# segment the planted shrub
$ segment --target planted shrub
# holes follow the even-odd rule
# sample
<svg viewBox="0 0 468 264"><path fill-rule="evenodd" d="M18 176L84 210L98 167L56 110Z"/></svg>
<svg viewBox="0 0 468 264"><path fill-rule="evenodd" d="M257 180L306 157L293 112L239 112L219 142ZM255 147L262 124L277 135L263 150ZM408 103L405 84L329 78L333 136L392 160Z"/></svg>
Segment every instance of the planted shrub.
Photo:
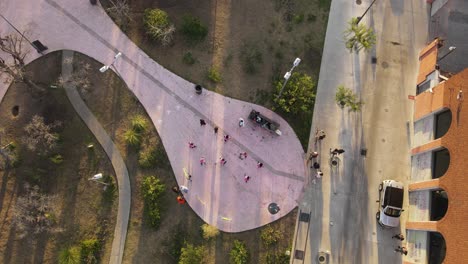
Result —
<svg viewBox="0 0 468 264"><path fill-rule="evenodd" d="M166 12L160 9L145 9L143 19L145 29L147 34L155 40L160 41L162 45L168 45L172 42L173 36L175 29L174 25L170 22L169 18Z"/></svg>
<svg viewBox="0 0 468 264"><path fill-rule="evenodd" d="M80 264L81 259L81 255L80 248L76 246L68 248L67 248L60 251L58 263L61 264Z"/></svg>
<svg viewBox="0 0 468 264"><path fill-rule="evenodd" d="M136 131L132 129L128 129L124 134L124 138L126 143L131 146L136 148L140 147L142 139L142 135Z"/></svg>
<svg viewBox="0 0 468 264"><path fill-rule="evenodd" d="M182 248L181 249L181 253L180 258L178 263L181 264L193 264L197 263L198 264L202 264L206 262L204 258L206 254L206 250L204 246L200 246L196 247L192 244L186 243L184 247Z"/></svg>
<svg viewBox="0 0 468 264"><path fill-rule="evenodd" d="M268 225L264 227L261 232L261 238L263 242L266 246L269 246L275 244L279 241L283 234L282 233L280 230L276 230L269 225Z"/></svg>
<svg viewBox="0 0 468 264"><path fill-rule="evenodd" d="M155 228L159 226L161 217L160 212L160 199L165 190L165 185L161 183L159 179L154 176L148 176L143 180L142 185L142 194L144 198L145 202L145 209L146 207L149 223L150 225Z"/></svg>
<svg viewBox="0 0 468 264"><path fill-rule="evenodd" d="M158 151L156 147L151 146L149 147L148 147L144 150L140 152L138 162L141 167L145 168L149 168L153 167L157 164L158 160Z"/></svg>
<svg viewBox="0 0 468 264"><path fill-rule="evenodd" d="M141 133L145 132L148 126L148 123L145 117L141 115L135 115L131 120L132 129L137 132L140 133Z"/></svg>
<svg viewBox="0 0 468 264"><path fill-rule="evenodd" d="M183 57L183 62L188 65L192 65L196 63L196 59L194 58L192 53L190 52L186 52Z"/></svg>
<svg viewBox="0 0 468 264"><path fill-rule="evenodd" d="M263 59L262 54L256 45L248 43L244 43L242 47L241 46L240 59L241 63L244 71L249 74L253 74L257 72L258 68L257 70L258 65L262 63Z"/></svg>
<svg viewBox="0 0 468 264"><path fill-rule="evenodd" d="M202 41L206 36L208 32L208 31L207 27L202 24L199 18L190 15L186 15L183 17L182 28L181 26L181 31L187 41L191 44L193 44Z"/></svg>
<svg viewBox="0 0 468 264"><path fill-rule="evenodd" d="M81 249L80 252L81 258L81 262L84 263L98 263L99 257L99 253L101 249L101 244L99 240L95 238L90 238L92 239L88 239L81 241L80 245Z"/></svg>
<svg viewBox="0 0 468 264"><path fill-rule="evenodd" d="M64 160L62 155L58 154L57 154L53 156L49 159L55 164L58 165L62 163L63 161Z"/></svg>
<svg viewBox="0 0 468 264"><path fill-rule="evenodd" d="M208 240L215 237L219 235L219 230L214 226L207 224L203 224L201 227L204 239Z"/></svg>
<svg viewBox="0 0 468 264"><path fill-rule="evenodd" d="M234 240L234 245L229 254L230 256L230 263L235 264L244 264L248 263L249 258L249 254L247 250L247 248L244 242L238 240Z"/></svg>
<svg viewBox="0 0 468 264"><path fill-rule="evenodd" d="M213 67L208 70L208 79L215 83L218 83L222 81L222 79L221 75L218 70L214 67Z"/></svg>

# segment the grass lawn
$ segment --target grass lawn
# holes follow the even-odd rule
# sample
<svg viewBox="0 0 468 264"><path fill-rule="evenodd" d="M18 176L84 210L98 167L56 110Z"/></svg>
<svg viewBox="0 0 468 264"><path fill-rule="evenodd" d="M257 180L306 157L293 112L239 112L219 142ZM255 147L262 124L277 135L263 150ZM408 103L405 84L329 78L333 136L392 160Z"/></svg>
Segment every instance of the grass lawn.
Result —
<svg viewBox="0 0 468 264"><path fill-rule="evenodd" d="M129 170L132 192L131 214L124 256L124 263L174 263L178 263L179 254L184 241L197 245L205 245L207 249L207 255L208 263L223 263L229 259L229 252L235 239L245 241L251 255L251 263L263 263L266 256L287 250L291 246L294 231L291 227L295 224L297 209L271 225L283 234L282 239L275 245L268 247L261 243L260 235L262 228L250 231L234 234L222 233L214 240L206 241L202 238L200 226L205 223L198 217L188 205L178 205L175 194L169 189L173 186L177 186L173 173L157 132L142 106L121 80L113 72L109 71L100 76L89 76L93 88L88 90L82 90L81 94L88 106L92 110L119 148ZM156 146L159 154L156 165L149 169L144 169L139 166L138 161L139 152L132 148L127 147L123 135L126 130L130 128L130 119L136 115L143 115L150 125L144 135L142 151L148 146ZM146 219L145 207L141 191L142 178L152 175L156 176L167 186L161 200L162 214L161 225L156 229L151 227ZM75 68L83 63L91 64L91 69L98 69L102 66L91 58L75 53Z"/></svg>
<svg viewBox="0 0 468 264"><path fill-rule="evenodd" d="M109 260L116 215L116 200L110 188L103 192L103 186L87 180L98 172L115 179L113 168L103 150L70 104L64 90L60 89L48 89L44 94L32 96L29 88L24 83L12 83L0 105L0 142L2 147L11 142L15 142L21 161L16 168L0 170L0 263L57 263L59 251L72 246L78 246L82 240L94 238L100 240L101 248L96 256L104 262ZM23 239L19 238L17 224L13 220L18 197L25 194L24 184L38 185L40 192L58 197L54 205L57 209L57 214L53 215L58 232L54 233L29 234ZM56 130L60 137L59 146L52 154L41 156L27 149L22 140L26 135L24 128L35 115L43 116L46 124L56 121L63 123ZM54 52L38 59L27 66L27 71L31 73L32 79L42 87L47 87L56 82L61 70L61 52ZM56 164L49 158L55 154L59 154L64 158L62 163ZM95 147L91 151L86 147L93 143Z"/></svg>
<svg viewBox="0 0 468 264"><path fill-rule="evenodd" d="M283 77L284 73L290 69L295 58L300 57L302 61L295 71L307 73L316 81L318 77L329 10L331 0L266 0L262 1L244 0L231 1L199 0L133 0L128 2L131 9L131 21L122 28L133 42L134 42L152 58L165 67L186 79L227 96L264 105L269 108L273 108L273 82ZM158 8L167 12L176 29L174 40L170 46L163 46L149 38L143 27L143 13L146 8ZM183 16L188 15L199 18L209 31L204 40L196 44L186 41L182 33ZM293 126L305 149L308 141L312 112L295 115L278 112ZM222 81L216 83L208 79L208 70L215 67ZM110 7L110 0L100 0L104 7Z"/></svg>

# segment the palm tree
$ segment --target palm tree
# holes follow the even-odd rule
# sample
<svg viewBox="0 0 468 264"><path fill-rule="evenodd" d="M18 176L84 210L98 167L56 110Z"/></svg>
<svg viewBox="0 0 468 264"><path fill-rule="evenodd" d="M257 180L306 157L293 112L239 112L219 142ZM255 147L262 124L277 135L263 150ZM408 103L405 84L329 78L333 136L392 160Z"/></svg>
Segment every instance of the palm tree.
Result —
<svg viewBox="0 0 468 264"><path fill-rule="evenodd" d="M348 22L349 26L344 33L344 37L346 42L345 44L347 49L352 52L354 48L357 52L358 51L364 48L368 52L376 42L376 38L375 34L371 28L369 28L362 24L358 24L358 18L353 18Z"/></svg>

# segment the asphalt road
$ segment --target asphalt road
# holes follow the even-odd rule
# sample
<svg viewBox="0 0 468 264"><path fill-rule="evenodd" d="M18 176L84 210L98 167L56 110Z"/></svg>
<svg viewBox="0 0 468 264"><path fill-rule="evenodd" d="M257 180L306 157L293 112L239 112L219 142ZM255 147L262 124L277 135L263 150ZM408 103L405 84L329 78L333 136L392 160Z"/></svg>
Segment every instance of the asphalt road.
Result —
<svg viewBox="0 0 468 264"><path fill-rule="evenodd" d="M425 2L418 0L405 1L401 0L377 1L361 22L370 26L376 31L377 43L374 49L368 53L362 51L358 54L350 53L345 49L342 34L350 18L362 15L371 1L362 1L362 5L357 5L354 1L334 0L331 7L318 86L317 96L311 132L317 128L326 131L327 137L316 147L310 146L309 151L318 150L324 176L316 185L310 183L306 188L300 206L300 211L310 213L310 224L300 221L296 226L295 246L293 250L292 263L315 263L319 251L327 252L329 263L401 263L403 257L392 250L400 243L391 239L393 235L404 231L406 212L401 216L401 227L388 230L384 230L378 226L375 217L378 207L378 184L385 179L393 179L401 181L407 186L410 175L410 156L413 102L406 97L415 93L416 76L418 68L418 53L427 41L428 10ZM361 112L355 113L340 109L334 101L336 87L341 84L352 89L360 96L364 104ZM337 167L330 166L328 152L330 148L342 148L346 150ZM304 251L304 261L294 258L295 249ZM408 206L407 191L403 205ZM361 149L367 149L366 156L361 155ZM376 58L376 63L372 63L372 57ZM312 133L310 142L314 142Z"/></svg>

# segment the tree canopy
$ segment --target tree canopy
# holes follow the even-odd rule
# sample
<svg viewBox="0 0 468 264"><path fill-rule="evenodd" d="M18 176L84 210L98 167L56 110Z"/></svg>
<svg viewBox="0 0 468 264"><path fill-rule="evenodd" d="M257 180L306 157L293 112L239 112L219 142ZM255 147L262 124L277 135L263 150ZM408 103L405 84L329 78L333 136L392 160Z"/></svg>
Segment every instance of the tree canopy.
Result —
<svg viewBox="0 0 468 264"><path fill-rule="evenodd" d="M313 105L315 98L315 90L316 84L312 77L306 74L302 73L294 72L290 77L283 91L282 96L278 99L278 95L280 92L285 80L283 79L276 83L276 92L274 102L277 103L280 109L288 113L296 114L300 112L307 112L312 110Z"/></svg>

